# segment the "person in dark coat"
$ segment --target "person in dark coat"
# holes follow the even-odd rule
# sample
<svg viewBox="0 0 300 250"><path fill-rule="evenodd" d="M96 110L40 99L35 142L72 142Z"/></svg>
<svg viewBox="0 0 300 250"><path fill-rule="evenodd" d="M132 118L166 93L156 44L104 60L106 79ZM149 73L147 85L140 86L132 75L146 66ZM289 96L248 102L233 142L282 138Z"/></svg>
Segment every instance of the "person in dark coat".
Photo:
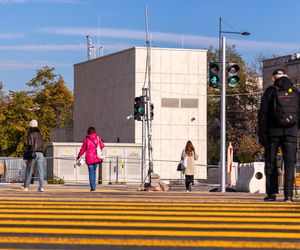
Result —
<svg viewBox="0 0 300 250"><path fill-rule="evenodd" d="M299 123L300 101L300 93L293 85L292 81L288 77L286 71L283 69L278 69L273 72L272 79L274 83L274 86L269 86L265 91L262 98L258 116L258 131L259 141L265 149L265 165L266 187L266 194L265 201L276 201L276 195L279 191L278 182L278 171L276 159L279 147L281 147L284 163L284 169L285 173L284 182L284 201L289 202L293 202L293 194L294 172L296 162L297 140ZM275 95L277 94L278 89L296 93L295 95L295 109L298 114L295 123L288 126L279 124L274 106Z"/></svg>
<svg viewBox="0 0 300 250"><path fill-rule="evenodd" d="M38 175L39 179L39 184L38 191L43 192L44 192L44 175L43 166L44 158L43 151L44 141L42 136L38 127L38 123L36 120L32 120L29 125L30 127L28 135L26 139L25 146L29 146L32 148L32 152L33 158L27 160L27 164L25 172L25 177L24 184L25 185L21 186L24 191L27 191L31 182L33 169L36 165L36 171Z"/></svg>

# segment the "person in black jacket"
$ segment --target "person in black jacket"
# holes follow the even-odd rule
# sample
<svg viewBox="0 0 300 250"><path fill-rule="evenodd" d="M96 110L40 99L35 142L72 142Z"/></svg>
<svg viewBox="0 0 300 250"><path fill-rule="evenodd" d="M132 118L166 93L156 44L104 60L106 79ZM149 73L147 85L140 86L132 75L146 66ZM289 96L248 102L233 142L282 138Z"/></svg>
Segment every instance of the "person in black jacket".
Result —
<svg viewBox="0 0 300 250"><path fill-rule="evenodd" d="M28 160L27 159L27 164L25 173L25 177L24 184L21 188L25 191L27 191L31 182L32 174L34 166L36 166L36 169L38 174L39 180L39 184L38 191L40 192L44 192L44 183L43 162L44 162L43 147L44 141L39 129L38 128L38 122L35 120L31 120L29 126L30 124L30 127L28 135L26 139L25 146L29 146L32 148L32 152L33 158Z"/></svg>
<svg viewBox="0 0 300 250"><path fill-rule="evenodd" d="M262 97L261 104L258 116L258 131L259 141L265 149L265 165L266 187L266 194L265 201L276 201L276 195L279 191L278 182L278 171L276 157L280 146L281 148L283 157L285 174L284 179L284 202L293 202L293 194L294 172L296 162L297 140L299 123L300 101L300 93L293 85L292 81L288 77L284 69L276 69L273 73L272 79L274 83L274 86L269 86L265 91ZM288 125L283 125L278 119L278 114L275 108L274 100L279 100L276 96L279 90L286 90L287 93L294 93L294 103L296 114L295 122Z"/></svg>

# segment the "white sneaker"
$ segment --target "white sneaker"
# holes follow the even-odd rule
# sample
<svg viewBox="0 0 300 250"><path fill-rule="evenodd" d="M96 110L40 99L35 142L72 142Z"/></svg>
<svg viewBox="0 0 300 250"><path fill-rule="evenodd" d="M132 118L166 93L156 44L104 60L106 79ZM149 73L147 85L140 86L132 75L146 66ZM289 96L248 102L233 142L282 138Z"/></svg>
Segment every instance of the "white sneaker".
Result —
<svg viewBox="0 0 300 250"><path fill-rule="evenodd" d="M44 188L40 188L39 187L38 192L44 192Z"/></svg>
<svg viewBox="0 0 300 250"><path fill-rule="evenodd" d="M21 189L23 189L24 191L28 191L28 188L25 188L22 184Z"/></svg>

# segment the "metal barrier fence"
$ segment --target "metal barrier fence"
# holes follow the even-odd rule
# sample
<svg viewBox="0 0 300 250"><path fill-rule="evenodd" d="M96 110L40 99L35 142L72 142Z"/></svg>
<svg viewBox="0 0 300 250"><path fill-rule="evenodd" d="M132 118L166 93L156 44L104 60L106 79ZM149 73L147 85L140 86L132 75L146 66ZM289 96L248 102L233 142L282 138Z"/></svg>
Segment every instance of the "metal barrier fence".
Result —
<svg viewBox="0 0 300 250"><path fill-rule="evenodd" d="M142 171L141 166L141 159L137 158L127 158L115 156L116 157L108 157L97 170L97 177L98 183L118 184L119 183L141 183L145 179L148 169L146 165ZM45 157L44 164L44 179L48 180L52 177L57 176L55 177L63 178L65 182L72 183L88 183L88 170L85 163L81 166L75 166L75 157ZM20 183L24 181L24 178L26 166L25 162L22 158L0 157L0 166L2 165L4 170L2 174L0 173L0 182L11 183ZM162 179L167 180L180 179L184 178L181 172L176 171L178 161L157 160L153 163L165 164L166 167L162 167L155 172L159 173L163 171L170 172L170 175L166 177L162 177ZM37 181L39 177L35 175L35 170L32 179ZM196 171L201 171L200 169L201 165L196 165ZM171 175L171 171L173 171L173 175Z"/></svg>

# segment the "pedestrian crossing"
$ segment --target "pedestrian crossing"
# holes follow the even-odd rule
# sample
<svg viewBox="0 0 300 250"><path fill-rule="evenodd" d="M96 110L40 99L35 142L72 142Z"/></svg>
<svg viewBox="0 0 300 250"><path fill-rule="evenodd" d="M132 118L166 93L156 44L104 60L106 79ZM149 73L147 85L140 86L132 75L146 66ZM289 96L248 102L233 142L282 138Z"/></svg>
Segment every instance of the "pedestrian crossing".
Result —
<svg viewBox="0 0 300 250"><path fill-rule="evenodd" d="M300 204L270 203L203 203L147 202L101 201L58 201L0 200L0 249L300 249Z"/></svg>

